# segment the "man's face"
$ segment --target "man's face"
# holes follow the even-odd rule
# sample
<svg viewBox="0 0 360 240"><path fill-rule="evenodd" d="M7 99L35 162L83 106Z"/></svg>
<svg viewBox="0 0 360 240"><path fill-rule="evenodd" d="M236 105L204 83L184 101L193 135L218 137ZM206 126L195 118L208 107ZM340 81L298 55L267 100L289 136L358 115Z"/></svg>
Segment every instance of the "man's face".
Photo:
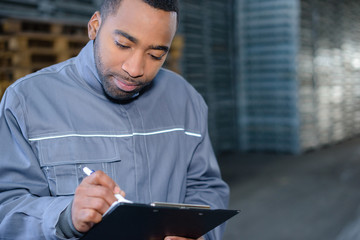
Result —
<svg viewBox="0 0 360 240"><path fill-rule="evenodd" d="M98 73L102 82L105 92L112 98L118 100L125 100L130 98L136 93L149 84L154 78L164 62L166 57L176 30L176 13L163 11L152 7L140 0L122 0L118 10L115 14L109 14L103 22L98 12L94 14L89 23L89 34L90 38L95 40L94 45L95 61Z"/></svg>

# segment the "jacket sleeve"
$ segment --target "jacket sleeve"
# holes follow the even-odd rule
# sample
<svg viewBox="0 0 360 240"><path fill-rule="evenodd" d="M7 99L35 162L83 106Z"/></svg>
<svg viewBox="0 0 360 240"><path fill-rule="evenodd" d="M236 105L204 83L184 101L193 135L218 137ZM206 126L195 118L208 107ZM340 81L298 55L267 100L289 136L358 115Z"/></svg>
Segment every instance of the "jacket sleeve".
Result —
<svg viewBox="0 0 360 240"><path fill-rule="evenodd" d="M71 201L73 197L52 197L49 192L48 183L35 154L30 145L27 134L27 128L25 120L25 113L19 99L9 86L0 104L0 239L62 239L56 235L56 224L61 213L68 205Z"/></svg>
<svg viewBox="0 0 360 240"><path fill-rule="evenodd" d="M220 170L209 138L207 123L207 107L203 101L200 110L201 114L200 123L202 127L201 134L201 140L194 152L192 160L188 169L187 186L187 190L185 200L188 203L209 205L214 209L226 209L228 205L229 195L229 187L221 178ZM224 231L225 225L223 224L207 234L205 236L207 240L220 240Z"/></svg>

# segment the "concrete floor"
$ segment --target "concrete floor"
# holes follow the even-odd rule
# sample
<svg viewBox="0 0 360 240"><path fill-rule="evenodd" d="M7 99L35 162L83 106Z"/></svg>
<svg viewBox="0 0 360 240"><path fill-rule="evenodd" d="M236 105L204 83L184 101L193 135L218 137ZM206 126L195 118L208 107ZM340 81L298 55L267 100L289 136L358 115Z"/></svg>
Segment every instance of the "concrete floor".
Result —
<svg viewBox="0 0 360 240"><path fill-rule="evenodd" d="M242 210L240 214L229 220L223 240L351 240L360 239L360 137L329 147L307 153L300 156L268 154L242 154L230 153L217 156L222 171L223 177L231 187L231 195L229 208Z"/></svg>

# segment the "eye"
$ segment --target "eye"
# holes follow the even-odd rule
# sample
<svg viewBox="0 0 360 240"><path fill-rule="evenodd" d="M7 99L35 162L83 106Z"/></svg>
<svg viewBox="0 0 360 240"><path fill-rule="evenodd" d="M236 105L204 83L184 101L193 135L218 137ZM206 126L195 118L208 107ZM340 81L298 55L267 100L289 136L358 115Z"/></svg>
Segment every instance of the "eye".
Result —
<svg viewBox="0 0 360 240"><path fill-rule="evenodd" d="M122 44L117 41L115 41L115 45L120 48L125 49L127 49L131 47Z"/></svg>
<svg viewBox="0 0 360 240"><path fill-rule="evenodd" d="M159 61L162 60L163 55L161 56L157 56L150 54L148 55L150 55L152 59Z"/></svg>

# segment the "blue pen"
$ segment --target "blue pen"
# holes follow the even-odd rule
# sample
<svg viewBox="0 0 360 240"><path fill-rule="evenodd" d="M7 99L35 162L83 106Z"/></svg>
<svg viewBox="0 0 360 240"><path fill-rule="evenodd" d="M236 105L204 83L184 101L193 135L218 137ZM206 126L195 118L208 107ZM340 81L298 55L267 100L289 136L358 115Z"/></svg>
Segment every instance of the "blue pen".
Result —
<svg viewBox="0 0 360 240"><path fill-rule="evenodd" d="M113 195L116 197L118 201L116 202L120 202L133 203L132 201L125 199L122 195L118 194ZM89 176L93 173L95 172L95 171L87 167L85 167L84 166L83 171L87 176Z"/></svg>

